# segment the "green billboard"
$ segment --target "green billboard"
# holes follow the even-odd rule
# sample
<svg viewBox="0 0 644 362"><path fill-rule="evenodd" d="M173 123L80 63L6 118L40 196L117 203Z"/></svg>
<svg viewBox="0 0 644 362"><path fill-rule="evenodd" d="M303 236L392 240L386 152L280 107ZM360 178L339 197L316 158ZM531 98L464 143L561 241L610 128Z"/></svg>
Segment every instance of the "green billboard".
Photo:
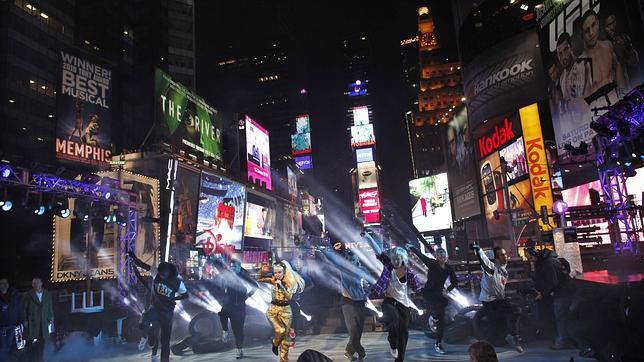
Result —
<svg viewBox="0 0 644 362"><path fill-rule="evenodd" d="M155 119L161 131L161 138L170 143L174 151L182 151L210 161L216 164L221 164L222 158L222 122L221 113L208 105L203 99L184 86L172 80L169 75L157 68L155 72Z"/></svg>

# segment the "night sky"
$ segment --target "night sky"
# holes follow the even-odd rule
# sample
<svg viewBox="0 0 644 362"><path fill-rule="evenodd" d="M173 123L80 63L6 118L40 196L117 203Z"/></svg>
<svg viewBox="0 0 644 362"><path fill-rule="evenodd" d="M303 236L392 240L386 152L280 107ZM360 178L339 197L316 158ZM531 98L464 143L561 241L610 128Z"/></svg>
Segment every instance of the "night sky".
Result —
<svg viewBox="0 0 644 362"><path fill-rule="evenodd" d="M314 168L312 175L322 187L313 189L317 196L324 197L327 207L338 213L348 212L351 188L350 178L337 175L348 175L348 170L354 166L350 152L343 92L346 87L341 49L342 38L366 35L371 51L370 66L369 101L373 107L378 159L382 168L381 181L382 197L396 202L401 210L409 210L408 181L412 176L408 142L403 113L408 110L405 98L400 40L417 34L417 8L428 4L440 31L439 38L446 47L455 51L456 47L453 38L453 28L448 1L426 2L417 1L381 2L354 1L350 2L243 1L239 2L196 0L197 91L217 108L216 94L221 92L212 81L213 70L226 47L231 44L237 49L251 49L258 44L286 43L305 66L311 119ZM341 197L330 197L331 193Z"/></svg>

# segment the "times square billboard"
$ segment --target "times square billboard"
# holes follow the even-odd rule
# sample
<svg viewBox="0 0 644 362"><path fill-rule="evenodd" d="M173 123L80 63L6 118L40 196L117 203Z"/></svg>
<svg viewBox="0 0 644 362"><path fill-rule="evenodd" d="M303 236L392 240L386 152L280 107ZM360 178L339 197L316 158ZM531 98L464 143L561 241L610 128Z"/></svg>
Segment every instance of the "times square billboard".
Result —
<svg viewBox="0 0 644 362"><path fill-rule="evenodd" d="M113 116L112 92L113 88L112 70L93 58L85 55L79 51L68 51L60 50L59 82L57 86L57 117L55 151L58 160L80 164L95 168L106 167L111 159L111 139Z"/></svg>
<svg viewBox="0 0 644 362"><path fill-rule="evenodd" d="M248 116L245 116L246 128L246 132L248 179L253 184L258 183L264 186L269 190L272 190L272 178L270 164L270 143L268 131L261 126L254 120Z"/></svg>

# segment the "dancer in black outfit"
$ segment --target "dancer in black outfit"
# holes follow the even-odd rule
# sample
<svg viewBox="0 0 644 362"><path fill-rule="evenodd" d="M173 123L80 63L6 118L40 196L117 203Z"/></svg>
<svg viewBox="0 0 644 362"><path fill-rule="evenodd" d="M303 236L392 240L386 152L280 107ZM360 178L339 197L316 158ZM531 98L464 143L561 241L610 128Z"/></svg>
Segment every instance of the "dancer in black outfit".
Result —
<svg viewBox="0 0 644 362"><path fill-rule="evenodd" d="M433 253L436 259L429 258L412 245L408 245L408 249L412 251L425 265L428 269L427 274L427 280L423 290L423 295L429 306L432 317L437 323L437 333L436 342L434 348L435 352L439 354L445 354L442 344L442 340L445 326L445 310L449 301L447 297L448 293L457 287L457 278L454 270L447 262L447 252L442 248L437 248ZM448 277L450 280L450 284L446 289L444 286Z"/></svg>

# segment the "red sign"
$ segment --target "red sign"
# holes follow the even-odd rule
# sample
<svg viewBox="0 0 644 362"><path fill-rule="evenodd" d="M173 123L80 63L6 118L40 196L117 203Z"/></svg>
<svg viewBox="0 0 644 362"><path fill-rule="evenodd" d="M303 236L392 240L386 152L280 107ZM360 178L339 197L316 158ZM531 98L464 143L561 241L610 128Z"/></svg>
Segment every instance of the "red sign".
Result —
<svg viewBox="0 0 644 362"><path fill-rule="evenodd" d="M480 157L481 159L508 143L516 138L516 135L513 129L513 122L506 117L502 125L495 126L491 135L484 135L478 139Z"/></svg>
<svg viewBox="0 0 644 362"><path fill-rule="evenodd" d="M363 215L365 223L373 223L380 222L380 209L379 192L377 188L372 189L364 189L359 191L359 197L360 209Z"/></svg>

